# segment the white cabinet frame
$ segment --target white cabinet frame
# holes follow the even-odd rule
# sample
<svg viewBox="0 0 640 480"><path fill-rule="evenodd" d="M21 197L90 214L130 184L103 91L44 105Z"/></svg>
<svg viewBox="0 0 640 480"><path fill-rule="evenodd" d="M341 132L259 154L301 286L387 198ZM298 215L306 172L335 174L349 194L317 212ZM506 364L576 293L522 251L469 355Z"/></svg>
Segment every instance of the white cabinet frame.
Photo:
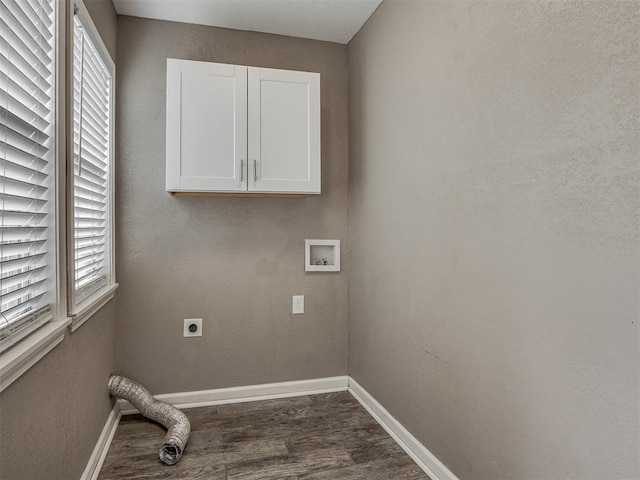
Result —
<svg viewBox="0 0 640 480"><path fill-rule="evenodd" d="M249 176L248 190L259 192L297 192L320 193L321 162L320 157L320 75L316 73L288 71L273 69L249 67L248 72L248 152L252 171Z"/></svg>
<svg viewBox="0 0 640 480"><path fill-rule="evenodd" d="M167 143L166 190L174 194L253 196L271 195L306 196L321 193L321 143L320 74L314 73L173 59L167 59Z"/></svg>
<svg viewBox="0 0 640 480"><path fill-rule="evenodd" d="M167 190L172 191L247 191L247 94L247 67L213 63L167 59ZM207 174L193 174L199 170ZM216 107L207 109L201 105Z"/></svg>

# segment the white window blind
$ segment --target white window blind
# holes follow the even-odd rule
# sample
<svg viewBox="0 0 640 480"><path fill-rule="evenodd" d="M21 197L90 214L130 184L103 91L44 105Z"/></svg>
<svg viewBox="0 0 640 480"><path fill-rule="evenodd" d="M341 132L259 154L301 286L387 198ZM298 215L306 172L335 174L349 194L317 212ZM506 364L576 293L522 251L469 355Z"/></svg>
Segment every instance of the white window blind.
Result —
<svg viewBox="0 0 640 480"><path fill-rule="evenodd" d="M74 17L74 139L73 143L74 167L74 219L75 303L77 304L110 282L110 269L109 246L110 238L109 223L109 176L111 121L111 87L112 77L83 25L80 17L77 13Z"/></svg>
<svg viewBox="0 0 640 480"><path fill-rule="evenodd" d="M55 145L53 134L55 61L54 38L54 0L0 0L0 352L53 317L51 304L55 301L55 243L54 162Z"/></svg>

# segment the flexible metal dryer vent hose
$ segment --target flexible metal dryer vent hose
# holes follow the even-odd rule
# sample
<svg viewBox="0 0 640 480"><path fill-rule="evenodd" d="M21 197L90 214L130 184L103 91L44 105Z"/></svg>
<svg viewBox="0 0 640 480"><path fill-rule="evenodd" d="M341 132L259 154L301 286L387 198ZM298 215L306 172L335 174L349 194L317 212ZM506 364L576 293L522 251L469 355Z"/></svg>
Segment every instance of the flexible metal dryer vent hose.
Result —
<svg viewBox="0 0 640 480"><path fill-rule="evenodd" d="M109 393L112 397L126 400L139 410L142 415L162 425L168 429L161 449L159 453L160 460L167 465L173 465L179 461L189 438L190 432L190 422L185 414L173 406L155 399L145 387L138 383L125 377L111 374L108 385Z"/></svg>

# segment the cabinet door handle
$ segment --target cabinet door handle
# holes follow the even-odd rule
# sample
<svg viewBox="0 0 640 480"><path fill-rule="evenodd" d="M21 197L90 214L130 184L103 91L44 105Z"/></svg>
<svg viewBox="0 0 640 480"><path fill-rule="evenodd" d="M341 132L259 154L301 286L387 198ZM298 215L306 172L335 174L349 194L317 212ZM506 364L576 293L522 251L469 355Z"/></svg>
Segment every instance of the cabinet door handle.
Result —
<svg viewBox="0 0 640 480"><path fill-rule="evenodd" d="M242 184L244 180L244 161L245 160L241 159L241 176L240 180Z"/></svg>
<svg viewBox="0 0 640 480"><path fill-rule="evenodd" d="M253 161L253 165L254 181L255 183L257 180L257 160L254 159Z"/></svg>

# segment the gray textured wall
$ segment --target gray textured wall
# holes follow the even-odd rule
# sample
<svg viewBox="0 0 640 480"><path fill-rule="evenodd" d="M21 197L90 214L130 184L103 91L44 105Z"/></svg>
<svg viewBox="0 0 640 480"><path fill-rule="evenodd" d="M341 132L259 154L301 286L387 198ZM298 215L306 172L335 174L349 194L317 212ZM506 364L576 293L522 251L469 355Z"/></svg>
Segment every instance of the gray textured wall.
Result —
<svg viewBox="0 0 640 480"><path fill-rule="evenodd" d="M115 366L115 300L110 302L72 334L67 333L64 341L0 394L0 477L4 480L65 480L78 479L84 470L112 407L107 391L107 381Z"/></svg>
<svg viewBox="0 0 640 480"><path fill-rule="evenodd" d="M640 478L639 453L639 211L640 108L639 2L418 2L386 0L349 46L350 78L350 373L462 479L605 479Z"/></svg>
<svg viewBox="0 0 640 480"><path fill-rule="evenodd" d="M118 158L117 225L118 279L121 286L118 301L118 371L143 383L155 394L340 375L347 373L347 274L304 274L304 238L335 238L346 241L347 224L348 138L346 45L130 17L118 17ZM166 61L167 57L321 72L322 116L322 195L305 199L190 197L171 197L165 190L165 105ZM203 338L182 338L183 318L203 317ZM290 316L293 294L306 295L306 314Z"/></svg>
<svg viewBox="0 0 640 480"><path fill-rule="evenodd" d="M106 388L109 375L115 369L116 311L114 299L73 333L66 333L64 341L0 394L0 477L4 480L63 480L80 478L101 432L112 406ZM110 0L85 0L85 4L107 46L115 42L117 30L117 17ZM115 50L110 48L111 56L115 56Z"/></svg>

